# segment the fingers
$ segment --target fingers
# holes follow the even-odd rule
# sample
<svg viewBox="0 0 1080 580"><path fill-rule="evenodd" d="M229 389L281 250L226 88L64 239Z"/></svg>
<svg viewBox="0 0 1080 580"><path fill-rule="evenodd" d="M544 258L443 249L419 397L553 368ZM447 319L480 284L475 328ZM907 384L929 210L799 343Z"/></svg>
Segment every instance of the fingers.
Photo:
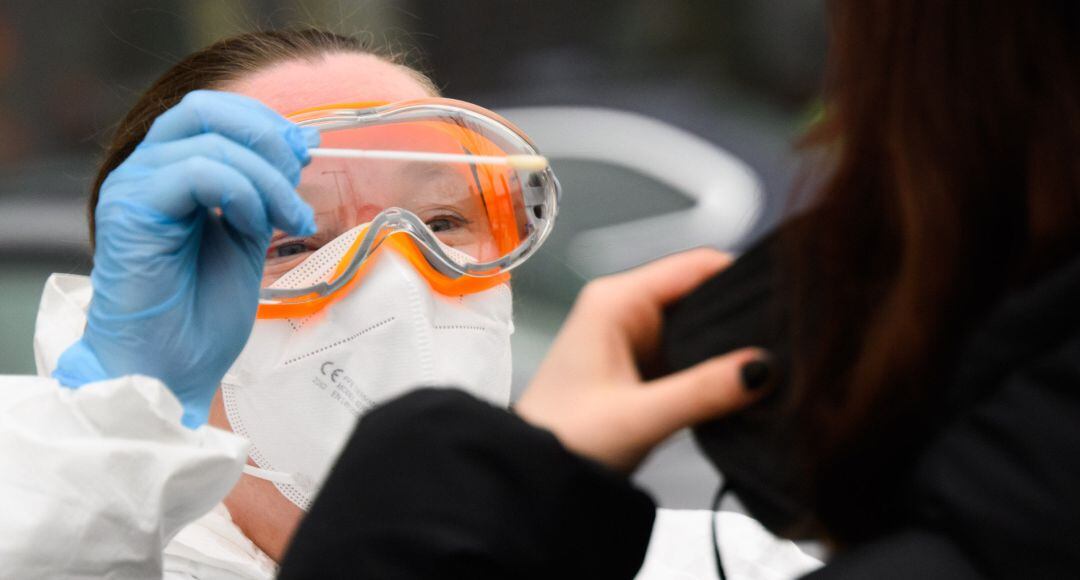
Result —
<svg viewBox="0 0 1080 580"><path fill-rule="evenodd" d="M773 379L767 355L761 349L747 348L714 358L646 385L638 391L642 422L641 435L650 446L660 442L680 429L736 412L757 400L768 391Z"/></svg>
<svg viewBox="0 0 1080 580"><path fill-rule="evenodd" d="M259 155L221 135L210 133L185 139L143 147L133 153L127 162L135 166L155 169L173 165L189 158L201 158L216 161L232 168L241 174L255 187L271 226L295 235L309 236L315 233L315 224L312 209L298 194L282 173ZM149 187L139 191L140 202L168 216L179 218L191 211L190 200L175 189L171 189L172 195L162 195L159 188ZM156 182L162 177L153 177Z"/></svg>
<svg viewBox="0 0 1080 580"><path fill-rule="evenodd" d="M729 254L707 248L698 248L666 257L614 276L626 290L639 293L661 308L686 295L714 275L729 266L733 260Z"/></svg>
<svg viewBox="0 0 1080 580"><path fill-rule="evenodd" d="M272 232L262 199L254 184L243 174L232 167L216 160L199 157L188 158L163 168L154 177L160 181L164 198L169 199L178 214L186 215L200 208L220 208L224 219L239 232L250 239L260 242L260 247L269 241Z"/></svg>
<svg viewBox="0 0 1080 580"><path fill-rule="evenodd" d="M149 130L142 144L149 145L174 141L206 133L217 133L253 150L282 172L291 183L298 184L301 169L310 159L306 149L318 143L318 132L313 129L302 129L256 100L239 95L216 91L195 91L185 96L181 102L158 117Z"/></svg>
<svg viewBox="0 0 1080 580"><path fill-rule="evenodd" d="M623 273L599 279L587 285L575 310L593 319L590 324L596 328L613 328L625 339L633 355L639 359L648 358L656 347L662 322L662 312L664 307L693 290L710 277L728 266L732 260L730 256L715 250L702 248L673 255Z"/></svg>

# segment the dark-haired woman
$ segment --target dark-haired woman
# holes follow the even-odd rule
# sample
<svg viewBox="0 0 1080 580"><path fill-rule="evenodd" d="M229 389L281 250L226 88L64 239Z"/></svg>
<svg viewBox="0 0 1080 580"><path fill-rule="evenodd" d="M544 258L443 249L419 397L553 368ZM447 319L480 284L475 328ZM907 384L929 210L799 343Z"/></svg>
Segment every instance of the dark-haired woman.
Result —
<svg viewBox="0 0 1080 580"><path fill-rule="evenodd" d="M511 416L449 391L415 392L364 417L288 554L281 577L479 578L631 578L642 562L653 521L652 501L624 478L657 443L681 427L694 426L698 442L751 512L782 535L821 538L831 550L831 560L812 578L1076 578L1080 573L1080 148L1080 3L1063 0L981 3L958 0L835 0L829 3L831 39L824 120L811 136L826 158L807 210L727 268L708 254L681 256L587 287L543 367ZM647 382L639 369L683 369L695 367ZM408 429L419 421L441 426L436 436Z"/></svg>

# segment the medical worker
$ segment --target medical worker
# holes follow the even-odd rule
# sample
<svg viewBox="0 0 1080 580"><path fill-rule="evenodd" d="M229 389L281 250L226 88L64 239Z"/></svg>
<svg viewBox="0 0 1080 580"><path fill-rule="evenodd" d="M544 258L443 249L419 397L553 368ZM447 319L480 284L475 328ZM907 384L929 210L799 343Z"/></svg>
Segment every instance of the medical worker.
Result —
<svg viewBox="0 0 1080 580"><path fill-rule="evenodd" d="M556 185L549 168L526 172L509 167L421 160L312 158L315 146L502 157L536 153L526 138L498 117L462 103L438 100L430 82L412 69L367 52L358 41L317 31L256 33L220 42L176 64L144 94L117 129L91 203L96 257L92 277L54 276L45 289L35 340L40 371L68 389L46 378L15 380L20 388L4 388L3 462L33 469L4 469L6 518L0 529L0 577L126 576L174 578L268 578L357 416L387 397L422 384L455 384L503 407L509 402L511 307L508 277L499 264L484 278L455 272L514 253L522 260L547 236L555 215ZM315 297L307 288L335 280L334 267L359 264L363 272L337 276L352 285ZM392 221L368 227L390 208L401 208ZM280 116L307 109L299 125ZM421 241L407 243L399 232L408 230ZM382 244L357 248L358 239ZM260 299L260 288L279 296Z"/></svg>
<svg viewBox="0 0 1080 580"><path fill-rule="evenodd" d="M58 275L48 280L34 341L40 377L5 378L0 401L0 458L6 517L0 525L0 577L272 578L298 524L310 506L359 416L388 399L422 385L454 386L502 408L509 400L511 311L509 270L536 252L552 228L557 210L558 182L526 136L497 115L465 103L438 98L430 80L391 59L373 55L354 39L309 30L254 33L222 41L177 63L142 96L118 127L90 199L96 261L91 279ZM730 516L745 531L733 542L776 548L775 569L812 567L814 561L762 531L751 519ZM673 534L658 533L658 546L676 545L689 536L708 545L705 513L668 516Z"/></svg>

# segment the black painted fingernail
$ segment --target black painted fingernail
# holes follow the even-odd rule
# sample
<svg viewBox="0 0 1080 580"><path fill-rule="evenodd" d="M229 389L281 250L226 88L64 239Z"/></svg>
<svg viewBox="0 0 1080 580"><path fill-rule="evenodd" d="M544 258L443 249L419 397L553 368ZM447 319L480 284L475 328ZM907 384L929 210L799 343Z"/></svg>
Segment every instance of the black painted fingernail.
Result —
<svg viewBox="0 0 1080 580"><path fill-rule="evenodd" d="M772 377L773 372L772 365L766 360L759 359L750 362L741 367L740 372L744 388L749 391L756 391L767 385Z"/></svg>

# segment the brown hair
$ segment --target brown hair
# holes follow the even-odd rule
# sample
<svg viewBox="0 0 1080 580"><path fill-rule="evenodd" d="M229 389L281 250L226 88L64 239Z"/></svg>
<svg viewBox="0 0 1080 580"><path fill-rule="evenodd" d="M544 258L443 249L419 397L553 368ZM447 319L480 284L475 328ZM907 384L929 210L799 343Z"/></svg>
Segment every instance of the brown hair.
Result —
<svg viewBox="0 0 1080 580"><path fill-rule="evenodd" d="M406 65L400 55L374 50L358 37L341 35L318 29L309 28L250 32L221 40L186 57L171 67L144 92L116 128L97 172L90 195L88 208L91 246L95 236L95 212L101 187L107 176L124 161L144 138L154 120L162 113L175 105L186 95L195 90L216 88L245 75L288 60L313 59L336 53L374 54L401 67L434 95L440 92L427 76Z"/></svg>
<svg viewBox="0 0 1080 580"><path fill-rule="evenodd" d="M794 284L795 412L804 432L816 434L807 444L816 512L827 531L839 542L870 537L901 508L889 498L932 431L933 415L941 406L940 390L949 383L950 361L972 326L1003 293L1049 271L1080 248L1080 5L1070 0L985 3L961 0L835 0L830 3L831 36L824 119L806 141L827 155L829 172L813 196L809 218L795 222L786 244L784 268Z"/></svg>

